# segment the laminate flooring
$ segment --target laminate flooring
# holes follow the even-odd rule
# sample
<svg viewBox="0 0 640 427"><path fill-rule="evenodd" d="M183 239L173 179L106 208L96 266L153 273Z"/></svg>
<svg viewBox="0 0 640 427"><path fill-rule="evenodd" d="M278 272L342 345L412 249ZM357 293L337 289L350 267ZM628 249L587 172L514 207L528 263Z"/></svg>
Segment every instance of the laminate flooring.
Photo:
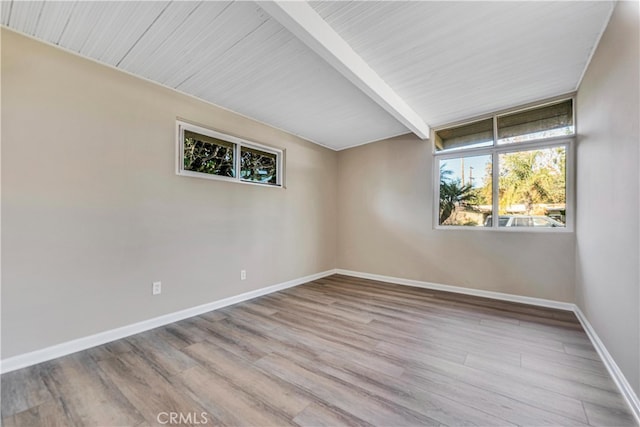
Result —
<svg viewBox="0 0 640 427"><path fill-rule="evenodd" d="M636 426L631 413L573 313L336 275L218 310L51 361L2 375L2 420L4 426L191 425L258 426L469 426L557 425L562 426Z"/></svg>

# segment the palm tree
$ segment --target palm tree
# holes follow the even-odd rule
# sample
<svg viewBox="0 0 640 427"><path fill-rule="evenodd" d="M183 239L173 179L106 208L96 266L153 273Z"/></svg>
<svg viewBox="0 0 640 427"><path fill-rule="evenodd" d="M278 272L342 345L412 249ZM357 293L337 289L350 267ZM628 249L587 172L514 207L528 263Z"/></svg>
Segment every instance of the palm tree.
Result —
<svg viewBox="0 0 640 427"><path fill-rule="evenodd" d="M457 206L469 205L475 202L476 198L476 192L471 184L462 185L460 180L451 180L446 177L452 174L452 171L443 169L444 164L440 166L440 191L439 220L439 224L443 224L451 215Z"/></svg>
<svg viewBox="0 0 640 427"><path fill-rule="evenodd" d="M523 203L525 206L526 214L530 215L535 204L550 201L550 177L548 168L541 168L538 164L538 158L542 152L541 150L534 150L530 151L514 153L506 155L500 160L505 164L501 167L500 180L501 210L514 203Z"/></svg>

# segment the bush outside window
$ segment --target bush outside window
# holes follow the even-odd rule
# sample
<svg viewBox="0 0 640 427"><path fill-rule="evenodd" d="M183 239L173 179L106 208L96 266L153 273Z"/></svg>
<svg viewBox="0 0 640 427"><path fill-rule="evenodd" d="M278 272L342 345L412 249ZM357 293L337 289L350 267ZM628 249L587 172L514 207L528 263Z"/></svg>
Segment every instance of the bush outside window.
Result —
<svg viewBox="0 0 640 427"><path fill-rule="evenodd" d="M187 176L259 184L281 187L283 172L283 151L244 140L184 122L178 121L177 126L178 131L177 142L177 174Z"/></svg>

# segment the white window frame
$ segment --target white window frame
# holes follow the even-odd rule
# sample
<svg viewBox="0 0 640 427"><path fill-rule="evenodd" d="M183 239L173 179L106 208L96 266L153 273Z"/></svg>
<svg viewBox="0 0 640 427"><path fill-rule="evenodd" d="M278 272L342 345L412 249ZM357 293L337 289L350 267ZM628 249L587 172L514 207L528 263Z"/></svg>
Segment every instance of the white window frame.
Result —
<svg viewBox="0 0 640 427"><path fill-rule="evenodd" d="M577 129L575 106L575 93L561 96L490 114L463 121L432 128L431 133L431 139L435 142L435 133L441 130L465 125L492 117L494 138L491 146L465 149L457 149L436 151L435 143L432 143L434 182L433 228L437 230L461 230L510 232L521 233L574 233L575 207L575 149ZM478 226L466 226L444 225L439 224L440 202L440 161L447 159L485 155L491 155L492 161L492 217L499 217L499 158L500 154L528 151L554 147L565 147L566 164L565 191L566 198L565 205L565 227L499 227L499 221L492 221L492 227ZM574 129L573 135L551 137L528 141L503 144L498 144L498 136L497 121L498 117L568 100L572 99L572 109Z"/></svg>
<svg viewBox="0 0 640 427"><path fill-rule="evenodd" d="M180 120L176 120L176 174L182 176L247 184L273 188L284 188L284 150L268 146L229 135ZM185 130L229 142L233 144L235 177L230 177L186 170L184 168L184 132ZM265 183L241 179L240 175L241 169L241 151L242 147L255 149L276 155L276 184Z"/></svg>

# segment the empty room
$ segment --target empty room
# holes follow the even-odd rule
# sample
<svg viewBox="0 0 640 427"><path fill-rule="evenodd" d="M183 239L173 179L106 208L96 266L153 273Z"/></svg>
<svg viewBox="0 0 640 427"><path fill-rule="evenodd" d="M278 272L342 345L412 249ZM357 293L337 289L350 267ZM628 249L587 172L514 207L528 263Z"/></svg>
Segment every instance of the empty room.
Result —
<svg viewBox="0 0 640 427"><path fill-rule="evenodd" d="M0 425L11 426L640 426L640 12L639 1L1 1L1 226Z"/></svg>

